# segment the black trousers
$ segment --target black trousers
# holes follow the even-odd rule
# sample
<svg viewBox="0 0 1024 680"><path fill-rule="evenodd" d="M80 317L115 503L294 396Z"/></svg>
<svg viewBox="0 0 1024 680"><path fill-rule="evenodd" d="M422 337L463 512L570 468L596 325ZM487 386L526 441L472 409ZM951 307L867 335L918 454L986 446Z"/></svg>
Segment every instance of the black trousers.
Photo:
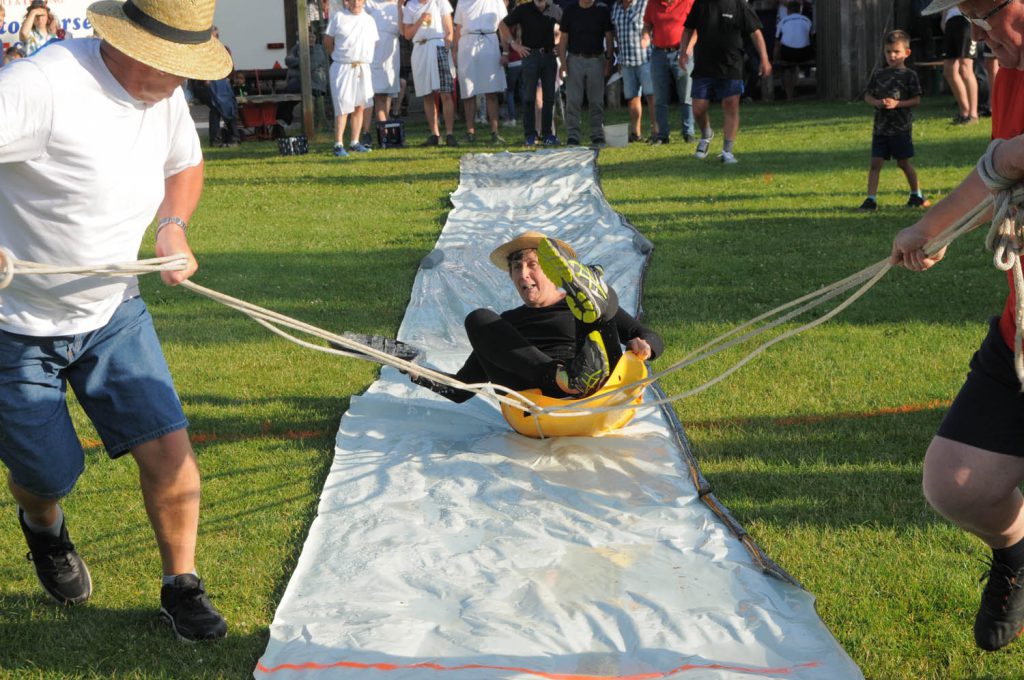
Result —
<svg viewBox="0 0 1024 680"><path fill-rule="evenodd" d="M486 309L476 309L466 317L465 328L474 352L487 375L489 381L516 390L540 388L544 395L554 397L566 397L555 382L555 372L559 364L566 365L568 361L550 356L536 346L514 326L492 310ZM611 367L615 366L622 353L621 342L614 318L618 311L618 299L613 289L608 287L609 303L604 315L590 325L574 319L575 325L574 355L578 353L589 333L597 329L601 333Z"/></svg>

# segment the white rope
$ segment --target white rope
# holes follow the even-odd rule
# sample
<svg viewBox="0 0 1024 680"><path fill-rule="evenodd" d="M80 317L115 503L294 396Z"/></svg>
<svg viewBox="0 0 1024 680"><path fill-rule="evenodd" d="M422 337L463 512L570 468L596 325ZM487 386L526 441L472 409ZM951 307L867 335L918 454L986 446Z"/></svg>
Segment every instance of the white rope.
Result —
<svg viewBox="0 0 1024 680"><path fill-rule="evenodd" d="M992 141L977 163L977 171L984 184L995 193L992 223L986 239L986 247L993 252L993 265L1001 271L1012 273L1016 301L1014 313L1015 327L1014 352L1014 369L1024 392L1024 347L1021 342L1024 335L1024 280L1020 255L1021 244L1024 240L1024 187L1015 179L1003 176L996 168L995 155L1005 140L997 139Z"/></svg>
<svg viewBox="0 0 1024 680"><path fill-rule="evenodd" d="M445 374L386 353L347 337L328 332L311 325L199 285L189 280L182 282L181 286L241 312L272 332L303 347L321 352L376 362L410 374L420 375L439 384L484 396L532 414L539 427L538 416L571 417L639 408L633 401L636 392L664 377L754 338L845 294L847 298L817 319L785 331L761 344L723 372L700 385L679 394L644 403L642 407L655 407L693 396L719 383L774 345L828 321L851 305L879 281L891 268L887 258L846 278L780 306L730 330L690 353L678 362L639 381L619 386L584 399L567 401L565 405L542 407L515 391L493 383L465 384ZM0 289L7 287L15 274L70 274L118 276L185 269L188 263L184 255L93 267L57 267L17 260L8 250L0 247L3 268L0 272ZM962 235L977 228L993 200L987 199L926 244L924 251L930 256ZM288 332L284 328L316 337L346 349L326 347L305 341ZM1015 257L1019 291L1024 291L1024 277L1020 277L1019 245L1004 249ZM1024 304L1018 294L1018 358L1021 344L1020 318L1024 318ZM587 408L597 400L610 401L608 405Z"/></svg>

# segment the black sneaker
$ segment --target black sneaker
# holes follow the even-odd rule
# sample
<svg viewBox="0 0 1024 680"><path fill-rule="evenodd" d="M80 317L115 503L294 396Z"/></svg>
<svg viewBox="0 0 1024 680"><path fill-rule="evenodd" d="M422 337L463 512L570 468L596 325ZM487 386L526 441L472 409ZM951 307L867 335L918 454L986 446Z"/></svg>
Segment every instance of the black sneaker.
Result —
<svg viewBox="0 0 1024 680"><path fill-rule="evenodd" d="M875 199L870 198L866 198L863 202L859 207L858 210L868 212L873 212L878 210L878 205Z"/></svg>
<svg viewBox="0 0 1024 680"><path fill-rule="evenodd" d="M573 137L569 137L566 142L566 146L579 146L580 144L579 140Z"/></svg>
<svg viewBox="0 0 1024 680"><path fill-rule="evenodd" d="M974 635L977 646L988 651L995 651L1007 645L1018 637L1024 628L1024 568L1015 571L1001 562L993 559L987 572L981 576L981 580L988 579L983 591L981 604L974 621Z"/></svg>
<svg viewBox="0 0 1024 680"><path fill-rule="evenodd" d="M412 361L420 355L420 351L415 347L404 342L378 335L361 334L352 332L344 332L341 336L368 346L376 350L407 361ZM354 350L332 341L327 342L332 347L347 352L361 354L358 350Z"/></svg>
<svg viewBox="0 0 1024 680"><path fill-rule="evenodd" d="M190 574L183 574L175 577L173 585L162 585L160 617L170 624L178 638L186 642L213 640L225 637L227 630L226 621L212 604L203 587L202 582L197 576Z"/></svg>
<svg viewBox="0 0 1024 680"><path fill-rule="evenodd" d="M446 146L455 147L460 146L454 134L446 134Z"/></svg>
<svg viewBox="0 0 1024 680"><path fill-rule="evenodd" d="M468 133L465 135L465 139L466 143L471 144L475 144L476 141L476 137L475 133Z"/></svg>
<svg viewBox="0 0 1024 680"><path fill-rule="evenodd" d="M588 324L597 322L604 314L607 308L608 298L607 286L604 282L600 269L583 265L561 248L556 242L545 238L538 245L538 261L545 275L553 282L565 290L567 303L575 318Z"/></svg>
<svg viewBox="0 0 1024 680"><path fill-rule="evenodd" d="M640 135L633 133L629 133L628 138L628 143L638 143L644 141Z"/></svg>
<svg viewBox="0 0 1024 680"><path fill-rule="evenodd" d="M439 145L439 135L430 135L420 146L427 147L435 147Z"/></svg>
<svg viewBox="0 0 1024 680"><path fill-rule="evenodd" d="M372 148L372 138L371 133L367 131L362 133L360 138L360 142L364 147Z"/></svg>
<svg viewBox="0 0 1024 680"><path fill-rule="evenodd" d="M569 388L576 394L572 396L584 397L589 396L599 389L606 381L610 373L608 356L600 332L595 330L588 333L580 350L566 369Z"/></svg>
<svg viewBox="0 0 1024 680"><path fill-rule="evenodd" d="M27 559L33 562L38 579L46 593L60 605L72 605L84 602L90 597L92 590L91 576L84 562L79 556L69 538L66 526L66 521L62 521L59 537L36 533L29 529L23 518L23 512L19 507L18 514L19 522L29 548Z"/></svg>
<svg viewBox="0 0 1024 680"><path fill-rule="evenodd" d="M914 208L927 208L931 206L931 202L922 196L915 194L911 194L908 199L905 207Z"/></svg>

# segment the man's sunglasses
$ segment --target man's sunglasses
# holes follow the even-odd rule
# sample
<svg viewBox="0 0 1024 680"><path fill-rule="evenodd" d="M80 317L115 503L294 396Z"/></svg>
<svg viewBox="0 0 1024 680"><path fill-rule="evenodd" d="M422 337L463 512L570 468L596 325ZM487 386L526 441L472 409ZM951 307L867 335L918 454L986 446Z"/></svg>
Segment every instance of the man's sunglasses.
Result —
<svg viewBox="0 0 1024 680"><path fill-rule="evenodd" d="M1013 0L1005 0L990 11L979 17L972 16L966 13L961 10L961 14L972 23L987 32L992 30L992 26L988 20L1007 6L1013 2Z"/></svg>

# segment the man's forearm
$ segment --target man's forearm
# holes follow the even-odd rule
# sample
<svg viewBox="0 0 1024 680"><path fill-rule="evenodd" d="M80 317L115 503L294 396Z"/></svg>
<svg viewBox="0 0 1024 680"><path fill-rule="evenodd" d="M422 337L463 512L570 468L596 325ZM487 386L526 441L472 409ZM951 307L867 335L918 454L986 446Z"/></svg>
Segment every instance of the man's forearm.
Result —
<svg viewBox="0 0 1024 680"><path fill-rule="evenodd" d="M202 191L204 180L204 164L202 161L197 165L186 169L165 179L165 194L156 216L158 220L167 217L177 217L187 223L190 219L198 204Z"/></svg>

